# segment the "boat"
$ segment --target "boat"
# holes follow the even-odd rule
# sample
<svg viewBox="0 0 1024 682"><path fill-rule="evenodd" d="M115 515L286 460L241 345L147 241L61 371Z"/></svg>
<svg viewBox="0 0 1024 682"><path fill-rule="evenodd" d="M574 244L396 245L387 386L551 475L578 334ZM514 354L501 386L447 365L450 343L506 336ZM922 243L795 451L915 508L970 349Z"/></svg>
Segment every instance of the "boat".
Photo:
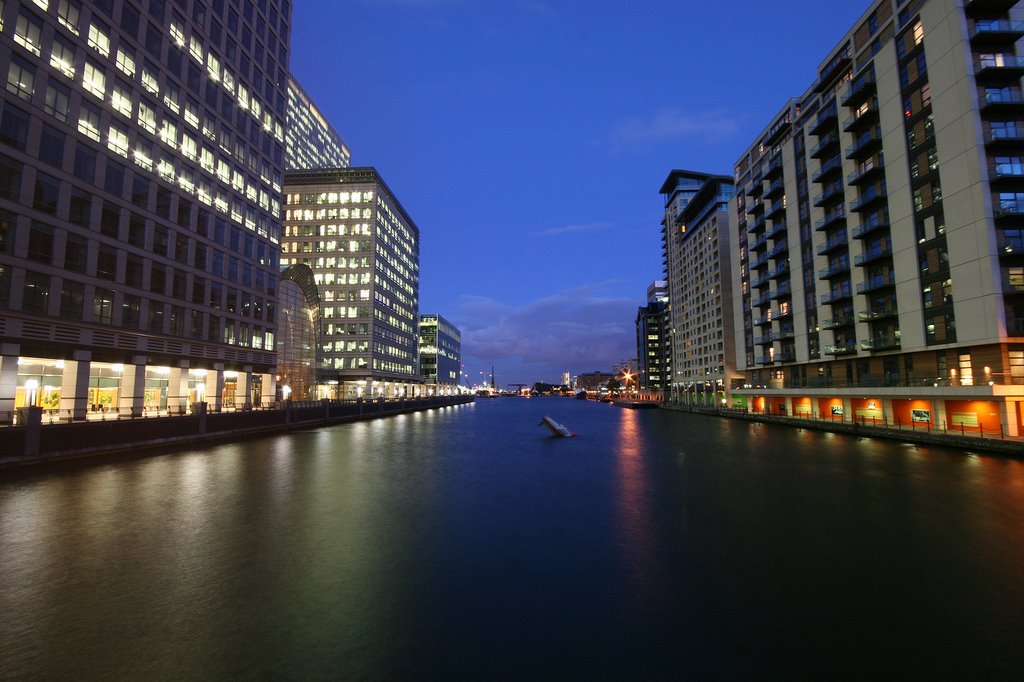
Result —
<svg viewBox="0 0 1024 682"><path fill-rule="evenodd" d="M574 397L579 400L587 400L587 393L586 389L582 388L578 388L574 393Z"/></svg>
<svg viewBox="0 0 1024 682"><path fill-rule="evenodd" d="M552 435L559 437L572 437L576 435L575 433L569 431L565 426L560 424L549 416L544 416L539 424L548 428Z"/></svg>

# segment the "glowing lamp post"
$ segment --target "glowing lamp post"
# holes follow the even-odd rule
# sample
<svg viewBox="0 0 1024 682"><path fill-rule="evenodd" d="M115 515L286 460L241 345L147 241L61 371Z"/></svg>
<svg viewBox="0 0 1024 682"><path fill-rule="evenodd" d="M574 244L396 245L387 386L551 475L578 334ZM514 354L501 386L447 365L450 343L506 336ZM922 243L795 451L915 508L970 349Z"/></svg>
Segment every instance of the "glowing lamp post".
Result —
<svg viewBox="0 0 1024 682"><path fill-rule="evenodd" d="M282 392L283 400L286 401L290 400L290 394L291 396L292 389L287 384L282 386Z"/></svg>

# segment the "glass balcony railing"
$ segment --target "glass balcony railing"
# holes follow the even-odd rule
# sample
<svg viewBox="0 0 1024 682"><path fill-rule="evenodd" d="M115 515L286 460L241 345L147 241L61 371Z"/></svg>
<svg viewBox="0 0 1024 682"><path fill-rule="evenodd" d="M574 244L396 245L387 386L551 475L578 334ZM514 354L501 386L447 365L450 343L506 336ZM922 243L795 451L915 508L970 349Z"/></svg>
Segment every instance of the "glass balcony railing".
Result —
<svg viewBox="0 0 1024 682"><path fill-rule="evenodd" d="M894 276L891 272L887 274L875 276L857 285L856 290L858 294L863 294L883 288L894 286L895 282Z"/></svg>
<svg viewBox="0 0 1024 682"><path fill-rule="evenodd" d="M823 352L827 355L843 355L857 353L857 348L855 344L849 344L845 345L826 345Z"/></svg>

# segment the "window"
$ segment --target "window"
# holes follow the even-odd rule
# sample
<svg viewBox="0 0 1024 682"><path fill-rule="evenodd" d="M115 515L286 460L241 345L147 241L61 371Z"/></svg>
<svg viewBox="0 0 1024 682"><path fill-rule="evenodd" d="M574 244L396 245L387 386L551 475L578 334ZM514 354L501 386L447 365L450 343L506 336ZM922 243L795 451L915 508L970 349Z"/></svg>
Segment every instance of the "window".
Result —
<svg viewBox="0 0 1024 682"><path fill-rule="evenodd" d="M82 100L79 105L79 116L78 129L82 134L96 141L100 141L100 112L98 108Z"/></svg>
<svg viewBox="0 0 1024 682"><path fill-rule="evenodd" d="M57 7L57 14L59 23L69 30L72 34L79 35L80 6L77 0L59 0Z"/></svg>
<svg viewBox="0 0 1024 682"><path fill-rule="evenodd" d="M41 161L57 168L61 168L63 164L65 140L65 135L59 131L43 123L41 131L38 157Z"/></svg>
<svg viewBox="0 0 1024 682"><path fill-rule="evenodd" d="M84 304L84 284L65 279L62 284L60 310L61 317L65 319L76 320L82 320Z"/></svg>
<svg viewBox="0 0 1024 682"><path fill-rule="evenodd" d="M72 186L70 193L69 211L68 221L72 223L84 227L89 227L91 221L92 199L92 195L82 189Z"/></svg>
<svg viewBox="0 0 1024 682"><path fill-rule="evenodd" d="M22 309L26 312L41 314L47 314L49 302L50 284L50 276L35 272L27 271L25 275Z"/></svg>
<svg viewBox="0 0 1024 682"><path fill-rule="evenodd" d="M33 203L33 208L47 213L56 214L59 198L59 192L60 184L58 180L42 172L37 172Z"/></svg>
<svg viewBox="0 0 1024 682"><path fill-rule="evenodd" d="M158 73L157 68L146 62L142 69L142 76L141 80L144 88L151 93L155 95L159 93L159 88L157 74Z"/></svg>
<svg viewBox="0 0 1024 682"><path fill-rule="evenodd" d="M106 79L105 72L102 67L93 63L91 60L87 60L84 66L83 73L83 86L85 90L98 98L102 100L105 95L105 87Z"/></svg>
<svg viewBox="0 0 1024 682"><path fill-rule="evenodd" d="M123 116L130 119L132 114L132 92L130 88L124 84L119 82L114 82L111 99L111 104L114 110Z"/></svg>
<svg viewBox="0 0 1024 682"><path fill-rule="evenodd" d="M28 62L17 55L12 55L8 73L7 84L7 91L12 93L22 99L30 101L34 92L34 83L35 69Z"/></svg>
<svg viewBox="0 0 1024 682"><path fill-rule="evenodd" d="M106 191L118 197L123 197L125 172L125 167L117 162L107 160L104 187Z"/></svg>
<svg viewBox="0 0 1024 682"><path fill-rule="evenodd" d="M14 41L36 56L40 56L41 25L37 18L22 11L17 18Z"/></svg>
<svg viewBox="0 0 1024 682"><path fill-rule="evenodd" d="M128 155L129 144L127 131L120 126L112 123L108 130L108 147L116 153L124 157Z"/></svg>
<svg viewBox="0 0 1024 682"><path fill-rule="evenodd" d="M28 258L33 261L50 264L52 260L54 241L54 230L51 226L33 221L29 234L28 253Z"/></svg>
<svg viewBox="0 0 1024 682"><path fill-rule="evenodd" d="M153 253L157 255L165 257L167 256L169 241L169 233L167 228L158 225L154 227Z"/></svg>
<svg viewBox="0 0 1024 682"><path fill-rule="evenodd" d="M65 246L65 254L64 269L73 272L82 273L86 272L87 262L88 247L86 239L77 235L67 234Z"/></svg>
<svg viewBox="0 0 1024 682"><path fill-rule="evenodd" d="M17 201L20 199L20 190L23 164L20 162L5 156L0 155L0 197Z"/></svg>
<svg viewBox="0 0 1024 682"><path fill-rule="evenodd" d="M143 258L134 254L128 254L126 260L125 276L124 283L128 286L141 289L143 285Z"/></svg>
<svg viewBox="0 0 1024 682"><path fill-rule="evenodd" d="M104 57L109 57L110 46L109 31L108 27L94 18L90 26L88 36L88 46L94 49Z"/></svg>
<svg viewBox="0 0 1024 682"><path fill-rule="evenodd" d="M93 321L102 324L111 324L113 307L114 292L107 289L96 288L93 303Z"/></svg>
<svg viewBox="0 0 1024 682"><path fill-rule="evenodd" d="M161 302L151 301L149 305L149 331L157 333L163 333L163 324L165 304Z"/></svg>
<svg viewBox="0 0 1024 682"><path fill-rule="evenodd" d="M24 151L26 147L29 125L29 118L28 114L8 104L4 109L0 124L0 142L20 151Z"/></svg>
<svg viewBox="0 0 1024 682"><path fill-rule="evenodd" d="M117 240L120 235L120 225L121 209L115 203L104 201L101 213L100 230L101 234Z"/></svg>
<svg viewBox="0 0 1024 682"><path fill-rule="evenodd" d="M138 117L138 123L143 129L152 134L156 134L156 111L154 106L148 102L143 100L139 102Z"/></svg>
<svg viewBox="0 0 1024 682"><path fill-rule="evenodd" d="M44 109L46 113L52 116L57 120L62 122L66 122L68 117L69 103L69 91L65 87L55 83L51 80L48 84L45 98Z"/></svg>
<svg viewBox="0 0 1024 682"><path fill-rule="evenodd" d="M116 280L117 264L117 250L112 247L104 245L100 245L97 260L97 264L96 275L101 278L113 281Z"/></svg>
<svg viewBox="0 0 1024 682"><path fill-rule="evenodd" d="M130 77L134 77L136 70L136 63L134 55L128 48L122 46L117 50L116 61L116 66L121 72Z"/></svg>
<svg viewBox="0 0 1024 682"><path fill-rule="evenodd" d="M138 329L141 321L141 301L140 297L133 295L125 295L123 301L122 306L121 327L128 329Z"/></svg>
<svg viewBox="0 0 1024 682"><path fill-rule="evenodd" d="M77 178L86 182L91 183L95 182L95 176L97 160L97 153L86 145L79 143L76 145L74 169L74 173Z"/></svg>

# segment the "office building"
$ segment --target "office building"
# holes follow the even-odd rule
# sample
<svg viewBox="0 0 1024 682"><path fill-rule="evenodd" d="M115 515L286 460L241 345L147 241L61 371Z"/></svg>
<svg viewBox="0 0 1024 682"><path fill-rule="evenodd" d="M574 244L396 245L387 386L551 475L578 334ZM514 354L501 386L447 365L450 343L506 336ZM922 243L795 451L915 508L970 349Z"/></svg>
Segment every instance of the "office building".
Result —
<svg viewBox="0 0 1024 682"><path fill-rule="evenodd" d="M307 265L312 271L321 301L321 349L322 367L318 381L329 398L386 397L420 395L424 384L418 369L419 230L375 169L364 167L288 172L285 182L286 205L282 265Z"/></svg>
<svg viewBox="0 0 1024 682"><path fill-rule="evenodd" d="M0 126L0 413L32 403L77 420L96 412L183 411L199 399L214 408L257 405L273 399L277 260L280 224L290 11L288 1L195 0L134 2L127 0L4 2L0 8L0 68L6 72Z"/></svg>
<svg viewBox="0 0 1024 682"><path fill-rule="evenodd" d="M288 90L285 161L286 170L337 168L345 168L350 166L350 151L346 143L322 113L296 79L294 75L289 75Z"/></svg>
<svg viewBox="0 0 1024 682"><path fill-rule="evenodd" d="M657 280L648 287L646 305L638 308L635 324L638 361L638 383L641 393L648 398L665 399L667 390L670 361L669 331L670 327L667 282L663 280Z"/></svg>
<svg viewBox="0 0 1024 682"><path fill-rule="evenodd" d="M995 0L882 0L875 2L819 65L817 79L774 117L736 163L734 278L739 365L745 376L735 390L752 410L933 428L1020 432L1024 377L1024 95L1020 83L1024 62L1015 49L1024 32L1016 2Z"/></svg>
<svg viewBox="0 0 1024 682"><path fill-rule="evenodd" d="M735 192L732 177L673 170L660 188L665 200L665 216L663 220L663 240L669 296L670 344L671 357L668 379L669 399L678 403L710 407L724 404L732 378L736 377L734 344L732 328L733 318L731 246L732 242L729 202Z"/></svg>
<svg viewBox="0 0 1024 682"><path fill-rule="evenodd" d="M461 331L442 316L435 314L421 314L419 320L419 356L420 372L425 382L428 395L457 395L461 369Z"/></svg>

